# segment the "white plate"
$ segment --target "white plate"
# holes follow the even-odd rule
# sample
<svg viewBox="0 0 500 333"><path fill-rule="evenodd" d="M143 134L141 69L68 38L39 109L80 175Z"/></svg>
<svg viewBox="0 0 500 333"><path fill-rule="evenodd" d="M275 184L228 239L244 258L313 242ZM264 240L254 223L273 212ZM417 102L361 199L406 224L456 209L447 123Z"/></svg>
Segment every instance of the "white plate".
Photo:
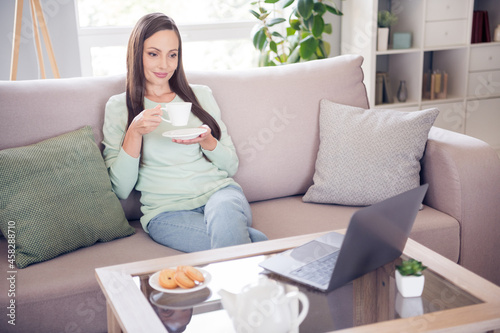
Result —
<svg viewBox="0 0 500 333"><path fill-rule="evenodd" d="M185 129L181 129L168 131L163 133L162 135L173 139L177 139L186 140L193 139L206 132L207 132L207 128L189 128Z"/></svg>
<svg viewBox="0 0 500 333"><path fill-rule="evenodd" d="M173 289L169 289L161 287L159 283L159 275L161 271L159 271L150 276L149 281L150 286L154 289L161 292L168 293L177 293L175 294L184 293L189 293L200 290L206 288L211 279L211 275L206 271L200 268L195 268L203 274L205 281L200 283L194 287L189 289L184 289L180 287Z"/></svg>

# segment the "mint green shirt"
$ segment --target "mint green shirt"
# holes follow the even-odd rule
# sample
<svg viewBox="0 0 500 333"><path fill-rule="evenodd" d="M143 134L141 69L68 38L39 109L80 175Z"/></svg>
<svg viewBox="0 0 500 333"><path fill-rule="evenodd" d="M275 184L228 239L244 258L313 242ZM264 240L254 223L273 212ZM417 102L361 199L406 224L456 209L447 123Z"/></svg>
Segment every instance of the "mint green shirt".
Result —
<svg viewBox="0 0 500 333"><path fill-rule="evenodd" d="M231 184L238 185L231 177L237 172L238 160L233 143L221 118L220 110L209 87L200 85L191 86L202 107L214 117L221 129L221 138L213 151L205 151L199 144L187 145L173 143L170 138L162 136L163 133L174 129L198 127L202 125L201 121L191 113L188 125L183 127L175 127L164 121L153 131L143 136L142 152L140 158L133 158L122 149L122 144L126 131L128 116L125 93L113 96L109 100L106 105L103 130L104 158L114 191L120 199L126 199L134 188L141 193L142 214L141 223L147 233L147 223L157 215L166 211L191 210L205 205L211 195L218 190ZM157 103L145 98L144 103L147 110L159 104L165 105L165 103ZM171 102L182 102L181 98L177 96Z"/></svg>

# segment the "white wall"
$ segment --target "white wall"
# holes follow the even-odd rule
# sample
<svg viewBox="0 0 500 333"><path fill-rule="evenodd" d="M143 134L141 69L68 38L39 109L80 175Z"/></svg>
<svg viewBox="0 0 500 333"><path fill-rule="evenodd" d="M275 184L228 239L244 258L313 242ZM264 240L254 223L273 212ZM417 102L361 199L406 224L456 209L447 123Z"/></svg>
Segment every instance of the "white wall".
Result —
<svg viewBox="0 0 500 333"><path fill-rule="evenodd" d="M324 17L326 23L332 23L332 34L328 35L329 34L323 34L323 39L329 43L330 43L331 47L330 57L337 56L341 54L340 46L341 42L341 22L342 16L337 16L327 12ZM338 9L342 11L342 2L335 1Z"/></svg>
<svg viewBox="0 0 500 333"><path fill-rule="evenodd" d="M52 45L59 71L61 77L73 77L81 75L75 6L75 0L40 0L50 36ZM17 80L39 79L40 76L33 34L33 27L29 0L24 0L21 41L17 76ZM9 80L11 63L15 8L15 0L0 0L0 80ZM52 78L53 74L47 54L44 52L45 71L47 78Z"/></svg>

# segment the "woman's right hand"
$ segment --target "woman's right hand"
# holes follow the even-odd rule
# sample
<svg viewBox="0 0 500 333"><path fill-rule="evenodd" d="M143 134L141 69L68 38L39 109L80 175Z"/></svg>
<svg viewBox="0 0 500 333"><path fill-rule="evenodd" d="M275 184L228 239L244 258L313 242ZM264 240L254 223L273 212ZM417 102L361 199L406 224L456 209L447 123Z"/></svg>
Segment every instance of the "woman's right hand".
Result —
<svg viewBox="0 0 500 333"><path fill-rule="evenodd" d="M141 135L141 136L149 133L156 129L161 122L162 121L160 117L162 114L161 105L157 105L154 109L146 109L139 113L132 121L130 125L128 131L132 130L137 134Z"/></svg>
<svg viewBox="0 0 500 333"><path fill-rule="evenodd" d="M138 158L140 156L142 144L142 136L151 132L158 127L162 120L161 120L160 116L162 113L160 104L155 107L156 108L150 109L145 109L134 118L131 123L127 131L123 142L122 147L125 151L129 155L134 158Z"/></svg>

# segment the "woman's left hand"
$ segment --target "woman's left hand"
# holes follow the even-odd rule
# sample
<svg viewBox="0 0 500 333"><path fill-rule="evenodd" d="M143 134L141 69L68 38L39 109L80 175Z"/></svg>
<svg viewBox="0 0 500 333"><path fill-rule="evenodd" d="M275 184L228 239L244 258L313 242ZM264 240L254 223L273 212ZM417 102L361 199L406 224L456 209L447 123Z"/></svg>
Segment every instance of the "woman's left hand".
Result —
<svg viewBox="0 0 500 333"><path fill-rule="evenodd" d="M198 144L199 143L201 147L205 150L211 151L215 149L217 145L218 140L214 138L211 133L211 129L207 126L202 124L201 128L204 128L208 130L205 133L201 134L197 137L192 139L187 140L177 139L172 139L172 142L188 145L194 144Z"/></svg>

